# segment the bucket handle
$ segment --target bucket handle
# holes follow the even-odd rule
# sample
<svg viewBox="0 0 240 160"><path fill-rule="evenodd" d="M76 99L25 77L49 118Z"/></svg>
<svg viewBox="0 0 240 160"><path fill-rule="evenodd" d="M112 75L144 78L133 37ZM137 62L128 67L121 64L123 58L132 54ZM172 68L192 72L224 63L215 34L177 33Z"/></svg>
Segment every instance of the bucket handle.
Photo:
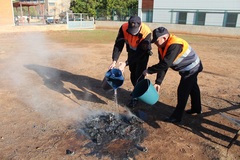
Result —
<svg viewBox="0 0 240 160"><path fill-rule="evenodd" d="M136 83L138 83L139 79L143 76L145 75L141 74L139 78L137 79Z"/></svg>
<svg viewBox="0 0 240 160"><path fill-rule="evenodd" d="M113 69L119 69L117 67L113 67L113 68L108 70L108 72L112 70ZM125 77L125 72L122 72L121 70L123 77Z"/></svg>

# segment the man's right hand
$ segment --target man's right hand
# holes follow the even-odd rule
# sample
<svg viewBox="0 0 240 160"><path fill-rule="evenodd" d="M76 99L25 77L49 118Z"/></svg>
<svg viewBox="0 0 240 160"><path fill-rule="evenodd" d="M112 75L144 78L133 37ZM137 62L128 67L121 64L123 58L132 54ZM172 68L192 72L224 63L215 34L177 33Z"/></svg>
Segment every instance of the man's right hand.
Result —
<svg viewBox="0 0 240 160"><path fill-rule="evenodd" d="M159 93L160 91L160 85L156 84L154 84L154 86L157 92Z"/></svg>
<svg viewBox="0 0 240 160"><path fill-rule="evenodd" d="M109 69L113 69L116 65L116 61L113 61L109 67Z"/></svg>

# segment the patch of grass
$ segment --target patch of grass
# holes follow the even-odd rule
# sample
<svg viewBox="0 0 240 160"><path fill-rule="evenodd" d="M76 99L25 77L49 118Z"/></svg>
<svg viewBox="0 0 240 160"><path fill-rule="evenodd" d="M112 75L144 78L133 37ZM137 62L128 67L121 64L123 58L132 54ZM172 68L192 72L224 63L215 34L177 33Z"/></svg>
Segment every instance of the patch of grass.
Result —
<svg viewBox="0 0 240 160"><path fill-rule="evenodd" d="M118 31L119 30L79 30L77 31L51 31L47 32L47 34L48 38L54 41L61 43L90 43L105 44L114 42L116 38Z"/></svg>

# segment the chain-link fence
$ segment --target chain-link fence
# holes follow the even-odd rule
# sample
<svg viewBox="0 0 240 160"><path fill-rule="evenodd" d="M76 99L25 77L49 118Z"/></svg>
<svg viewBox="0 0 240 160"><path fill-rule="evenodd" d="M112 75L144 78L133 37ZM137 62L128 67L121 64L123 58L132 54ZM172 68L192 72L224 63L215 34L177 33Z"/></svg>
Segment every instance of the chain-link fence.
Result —
<svg viewBox="0 0 240 160"><path fill-rule="evenodd" d="M68 29L94 29L94 19L93 17L89 17L88 14L84 13L67 13L66 17L67 25Z"/></svg>

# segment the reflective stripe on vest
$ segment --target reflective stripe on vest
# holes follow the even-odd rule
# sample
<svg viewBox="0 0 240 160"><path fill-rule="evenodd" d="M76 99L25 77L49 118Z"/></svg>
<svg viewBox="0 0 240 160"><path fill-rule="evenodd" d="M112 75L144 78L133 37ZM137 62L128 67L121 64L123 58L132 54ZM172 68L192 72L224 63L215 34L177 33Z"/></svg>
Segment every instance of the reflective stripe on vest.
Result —
<svg viewBox="0 0 240 160"><path fill-rule="evenodd" d="M173 44L181 44L182 46L182 52L178 54L178 55L175 59L172 66L173 69L179 68L183 68L181 69L176 69L181 72L184 71L188 71L195 67L195 66L199 64L200 60L199 58L192 49L190 45L184 40L175 36L176 35L170 34L170 36L168 40L164 50L163 50L160 48L158 48L161 59L162 58L163 60L168 50L169 46L171 46ZM193 54L195 55L193 59L190 60L189 64L186 64L186 61L184 60L189 54ZM189 61L189 60L190 59L186 60ZM187 65L186 67L184 66Z"/></svg>
<svg viewBox="0 0 240 160"><path fill-rule="evenodd" d="M143 23L142 23L140 27L141 27L139 33L143 35L140 37L139 38L139 34L135 35L132 35L127 32L128 27L128 23L124 23L122 26L122 30L124 35L124 38L126 43L129 47L129 48L133 50L137 50L138 44L147 37L148 34L152 32L151 31L149 27Z"/></svg>
<svg viewBox="0 0 240 160"><path fill-rule="evenodd" d="M186 53L184 53L177 59L173 62L173 65L176 65L180 63L184 58L188 56L191 51L191 47L189 46L187 50L184 52Z"/></svg>
<svg viewBox="0 0 240 160"><path fill-rule="evenodd" d="M189 71L197 65L200 61L199 57L197 57L197 59L192 63L186 67L180 70L181 72L184 71Z"/></svg>
<svg viewBox="0 0 240 160"><path fill-rule="evenodd" d="M159 53L162 60L163 60L167 52L170 45L175 44L180 44L184 47L181 49L183 49L181 53L176 57L175 61L184 54L189 47L188 43L184 40L175 36L176 35L170 34L169 38L168 39L165 47L163 51L162 48L158 48Z"/></svg>

